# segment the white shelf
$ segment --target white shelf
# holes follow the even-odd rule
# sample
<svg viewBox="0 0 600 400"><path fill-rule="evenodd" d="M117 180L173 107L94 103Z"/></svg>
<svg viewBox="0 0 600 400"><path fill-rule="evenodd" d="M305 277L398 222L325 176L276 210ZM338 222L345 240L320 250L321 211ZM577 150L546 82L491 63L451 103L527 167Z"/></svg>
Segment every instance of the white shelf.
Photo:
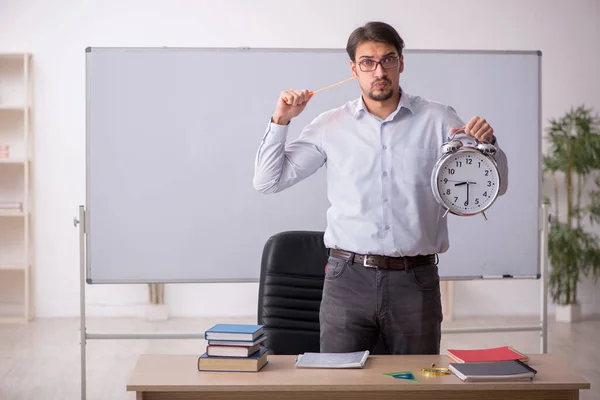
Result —
<svg viewBox="0 0 600 400"><path fill-rule="evenodd" d="M0 164L25 164L26 162L26 160L22 158L17 158L15 159L0 159Z"/></svg>
<svg viewBox="0 0 600 400"><path fill-rule="evenodd" d="M27 53L0 53L0 60L3 59L10 59L12 60L22 58L27 55L29 54Z"/></svg>
<svg viewBox="0 0 600 400"><path fill-rule="evenodd" d="M21 217L25 216L25 212L18 210L0 210L0 217Z"/></svg>
<svg viewBox="0 0 600 400"><path fill-rule="evenodd" d="M0 324L9 324L22 323L26 323L28 322L26 318L24 317L17 317L19 316L12 317L8 317L0 316Z"/></svg>
<svg viewBox="0 0 600 400"><path fill-rule="evenodd" d="M28 267L24 264L0 264L0 271L4 270L8 270L15 271L15 270L20 271L25 271L27 268Z"/></svg>
<svg viewBox="0 0 600 400"><path fill-rule="evenodd" d="M31 276L33 272L34 256L31 239L33 231L31 211L28 207L31 203L33 186L30 168L33 132L31 130L32 89L31 80L31 55L27 53L0 53L0 145L9 147L9 153L3 152L8 158L0 159L0 204L5 203L0 210L0 276L2 304L21 304L18 308L0 310L0 323L17 322L25 323L34 317L34 309L31 305ZM17 203L21 203L21 207L12 207Z"/></svg>

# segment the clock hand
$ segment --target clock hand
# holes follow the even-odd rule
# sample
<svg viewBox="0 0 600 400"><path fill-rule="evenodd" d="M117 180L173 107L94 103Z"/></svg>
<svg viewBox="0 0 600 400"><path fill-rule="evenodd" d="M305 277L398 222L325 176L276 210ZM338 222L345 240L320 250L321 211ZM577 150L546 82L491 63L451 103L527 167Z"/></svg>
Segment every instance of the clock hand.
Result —
<svg viewBox="0 0 600 400"><path fill-rule="evenodd" d="M469 203L469 182L467 182L467 196L466 205L470 204Z"/></svg>
<svg viewBox="0 0 600 400"><path fill-rule="evenodd" d="M475 182L467 181L463 181L459 183L454 184L456 185L454 186L459 186L467 184L478 184ZM451 181L454 182L460 182L458 181Z"/></svg>

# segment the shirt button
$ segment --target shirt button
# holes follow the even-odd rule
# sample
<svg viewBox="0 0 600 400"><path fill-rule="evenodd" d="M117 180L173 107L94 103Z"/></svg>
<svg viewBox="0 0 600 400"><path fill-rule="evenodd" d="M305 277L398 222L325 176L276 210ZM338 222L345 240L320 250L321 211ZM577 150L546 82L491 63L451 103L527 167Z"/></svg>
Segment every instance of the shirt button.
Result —
<svg viewBox="0 0 600 400"><path fill-rule="evenodd" d="M383 172L383 175L384 177L387 176L387 172Z"/></svg>
<svg viewBox="0 0 600 400"><path fill-rule="evenodd" d="M390 228L387 224L385 227L385 230L389 230Z"/></svg>
<svg viewBox="0 0 600 400"><path fill-rule="evenodd" d="M383 202L387 203L388 201L388 199L386 198L382 200L384 201Z"/></svg>
<svg viewBox="0 0 600 400"><path fill-rule="evenodd" d="M387 150L387 146L385 145L381 148L383 148L383 150Z"/></svg>

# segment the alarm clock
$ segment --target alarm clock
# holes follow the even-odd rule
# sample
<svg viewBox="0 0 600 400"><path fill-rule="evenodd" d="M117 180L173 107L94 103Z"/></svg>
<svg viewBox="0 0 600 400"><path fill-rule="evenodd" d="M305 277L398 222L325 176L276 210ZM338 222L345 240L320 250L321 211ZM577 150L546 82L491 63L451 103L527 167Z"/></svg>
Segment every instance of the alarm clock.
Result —
<svg viewBox="0 0 600 400"><path fill-rule="evenodd" d="M484 211L493 204L498 196L500 184L500 176L497 164L493 157L497 150L495 146L491 144L480 142L475 138L466 136L458 139L453 135L442 147L442 154L435 164L431 176L431 187L435 198L440 205L446 208L445 217L449 212L459 216L471 216L481 213L487 221Z"/></svg>

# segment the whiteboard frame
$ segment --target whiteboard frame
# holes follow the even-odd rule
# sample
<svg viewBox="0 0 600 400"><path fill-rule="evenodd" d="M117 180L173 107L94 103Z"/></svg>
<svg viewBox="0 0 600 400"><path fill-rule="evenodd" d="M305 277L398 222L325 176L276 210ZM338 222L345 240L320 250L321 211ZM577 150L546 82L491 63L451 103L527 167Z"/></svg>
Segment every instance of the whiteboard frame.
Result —
<svg viewBox="0 0 600 400"><path fill-rule="evenodd" d="M259 52L280 52L284 51L292 53L313 52L324 52L345 53L346 49L336 48L272 48L250 47L101 47L89 47L85 48L86 82L86 155L85 159L86 167L85 211L86 231L85 239L86 243L86 280L88 284L129 284L152 283L236 283L259 282L259 275L254 279L243 279L239 278L229 279L185 279L164 281L160 280L135 279L127 280L108 280L94 281L90 278L91 272L91 246L92 236L89 229L90 218L92 210L90 206L91 201L91 164L90 160L91 154L91 108L90 89L91 83L89 78L90 60L87 53L116 50L139 51L207 51L238 52L242 51ZM505 54L538 55L538 164L538 209L542 206L542 171L541 165L542 159L542 125L541 60L542 52L538 50L471 50L449 49L408 49L404 48L403 54L433 53L438 54ZM460 281L469 280L514 278L515 279L540 279L542 274L541 244L539 234L536 240L537 250L537 273L533 275L515 276L508 275L496 276L471 275L467 276L444 276L439 279L443 281ZM538 212L537 226L541 225L540 217Z"/></svg>

